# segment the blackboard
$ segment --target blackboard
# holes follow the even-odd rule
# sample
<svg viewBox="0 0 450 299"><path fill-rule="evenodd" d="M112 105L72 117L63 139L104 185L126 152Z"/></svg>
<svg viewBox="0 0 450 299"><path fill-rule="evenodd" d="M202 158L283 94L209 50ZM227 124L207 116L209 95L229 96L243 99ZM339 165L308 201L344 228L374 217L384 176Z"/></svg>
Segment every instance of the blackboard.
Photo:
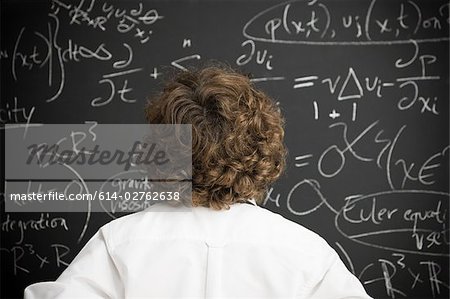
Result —
<svg viewBox="0 0 450 299"><path fill-rule="evenodd" d="M145 123L143 109L147 97L161 88L161 82L174 70L200 66L211 60L224 62L250 75L255 85L274 97L286 118L286 142L289 152L287 171L280 181L270 188L263 206L319 233L335 248L347 266L361 281L370 295L376 298L449 298L449 292L449 45L449 3L445 1L415 0L321 0L280 2L272 1L125 1L91 0L15 1L1 1L1 123L16 124L17 133L28 123L64 124L101 123ZM114 217L105 213L7 213L2 203L1 222L1 298L20 298L25 286L34 282L55 279L98 228ZM2 141L6 131L2 125Z"/></svg>

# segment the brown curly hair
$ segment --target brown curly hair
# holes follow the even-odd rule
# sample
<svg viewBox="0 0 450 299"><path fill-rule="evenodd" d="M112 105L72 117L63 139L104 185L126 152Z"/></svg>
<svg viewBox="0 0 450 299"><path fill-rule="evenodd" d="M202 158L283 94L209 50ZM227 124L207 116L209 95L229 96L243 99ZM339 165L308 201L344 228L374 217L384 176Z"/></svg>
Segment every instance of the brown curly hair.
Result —
<svg viewBox="0 0 450 299"><path fill-rule="evenodd" d="M274 182L284 170L286 151L283 141L284 135L284 120L274 101L267 95L253 86L248 76L239 73L231 68L222 66L210 66L197 70L182 71L169 80L160 94L148 102L145 110L147 119L152 124L192 124L192 205L219 209L228 208L231 204L252 198L261 204L268 186Z"/></svg>

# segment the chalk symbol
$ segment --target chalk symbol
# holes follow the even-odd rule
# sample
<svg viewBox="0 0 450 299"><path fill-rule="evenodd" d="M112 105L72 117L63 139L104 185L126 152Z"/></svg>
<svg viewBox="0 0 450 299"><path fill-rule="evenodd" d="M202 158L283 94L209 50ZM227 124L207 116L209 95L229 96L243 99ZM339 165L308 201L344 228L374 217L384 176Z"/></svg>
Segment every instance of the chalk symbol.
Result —
<svg viewBox="0 0 450 299"><path fill-rule="evenodd" d="M297 161L300 163L295 163L295 166L298 167L303 167L309 165L309 162L302 162L305 160L312 157L314 155L310 154L306 154L306 155L297 156L295 157L295 161Z"/></svg>
<svg viewBox="0 0 450 299"><path fill-rule="evenodd" d="M249 80L252 82L257 82L274 81L283 80L286 78L284 77L262 77L260 78L253 78Z"/></svg>
<svg viewBox="0 0 450 299"><path fill-rule="evenodd" d="M154 66L153 71L150 75L150 77L153 77L151 78L157 79L159 75L163 74L157 71L159 70L155 67Z"/></svg>
<svg viewBox="0 0 450 299"><path fill-rule="evenodd" d="M295 82L297 83L292 87L295 89L300 88L313 86L314 84L314 82L313 81L318 79L318 76L308 76L304 77L295 78L294 81Z"/></svg>
<svg viewBox="0 0 450 299"><path fill-rule="evenodd" d="M191 55L177 59L171 62L171 65L175 67L184 71L187 71L188 69L179 63L194 59L199 60L201 59L201 56L197 54L193 54L195 55Z"/></svg>
<svg viewBox="0 0 450 299"><path fill-rule="evenodd" d="M319 118L319 111L317 101L313 101L314 112L314 116L315 120L318 120Z"/></svg>
<svg viewBox="0 0 450 299"><path fill-rule="evenodd" d="M333 119L333 120L341 116L340 113L338 113L334 108L331 113L330 112L329 117Z"/></svg>
<svg viewBox="0 0 450 299"><path fill-rule="evenodd" d="M191 47L191 39L185 38L183 41L183 48Z"/></svg>

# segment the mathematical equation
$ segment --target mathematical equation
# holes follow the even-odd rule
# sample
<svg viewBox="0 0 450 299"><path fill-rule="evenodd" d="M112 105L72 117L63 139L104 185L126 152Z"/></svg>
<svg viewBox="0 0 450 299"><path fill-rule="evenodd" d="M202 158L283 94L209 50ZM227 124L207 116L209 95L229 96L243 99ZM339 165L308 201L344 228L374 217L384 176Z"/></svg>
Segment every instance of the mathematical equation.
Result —
<svg viewBox="0 0 450 299"><path fill-rule="evenodd" d="M396 11L394 16L386 14L386 1L373 0L364 4L368 6L351 13L353 7L349 6L347 10L340 10L337 2L312 0L308 1L299 0L275 5L257 14L247 22L243 28L243 34L246 38L256 41L284 44L333 45L396 44L405 43L412 39L422 42L449 40L445 30L450 22L448 10L450 4L438 2L427 2L428 8L424 3L418 3L414 1L401 1L389 2L389 11Z"/></svg>

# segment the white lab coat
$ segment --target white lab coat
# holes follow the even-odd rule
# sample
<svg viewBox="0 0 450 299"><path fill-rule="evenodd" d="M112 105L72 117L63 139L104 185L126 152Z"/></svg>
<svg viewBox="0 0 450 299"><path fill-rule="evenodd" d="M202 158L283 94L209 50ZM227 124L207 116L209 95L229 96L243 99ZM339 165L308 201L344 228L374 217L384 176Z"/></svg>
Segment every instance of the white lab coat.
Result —
<svg viewBox="0 0 450 299"><path fill-rule="evenodd" d="M201 207L193 208L187 212L179 208L163 204L157 204L143 211L114 220L100 228L56 281L37 283L25 288L25 299L64 298L210 298L214 297L231 298L297 298L332 299L345 298L362 299L370 298L356 277L349 272L335 251L321 237L309 230L270 211L252 204L237 203L228 210L217 211Z"/></svg>

